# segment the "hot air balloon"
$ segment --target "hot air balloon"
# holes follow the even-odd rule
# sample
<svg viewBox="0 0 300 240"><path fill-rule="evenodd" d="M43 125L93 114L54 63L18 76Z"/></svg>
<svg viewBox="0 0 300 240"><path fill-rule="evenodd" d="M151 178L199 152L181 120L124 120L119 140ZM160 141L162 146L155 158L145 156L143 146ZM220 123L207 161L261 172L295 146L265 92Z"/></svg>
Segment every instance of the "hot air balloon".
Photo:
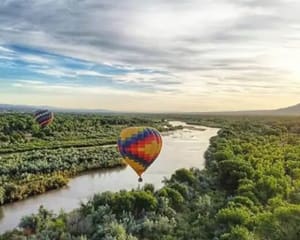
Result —
<svg viewBox="0 0 300 240"><path fill-rule="evenodd" d="M139 177L139 182L141 182L142 178L141 176L146 170L155 160L158 156L161 150L162 146L162 139L160 133L156 129L148 127L128 127L130 128L123 129L120 134L118 141L118 148L120 152L126 163L132 167Z"/></svg>
<svg viewBox="0 0 300 240"><path fill-rule="evenodd" d="M36 121L41 127L45 127L52 123L52 122L54 118L54 114L48 110L37 110L34 115Z"/></svg>

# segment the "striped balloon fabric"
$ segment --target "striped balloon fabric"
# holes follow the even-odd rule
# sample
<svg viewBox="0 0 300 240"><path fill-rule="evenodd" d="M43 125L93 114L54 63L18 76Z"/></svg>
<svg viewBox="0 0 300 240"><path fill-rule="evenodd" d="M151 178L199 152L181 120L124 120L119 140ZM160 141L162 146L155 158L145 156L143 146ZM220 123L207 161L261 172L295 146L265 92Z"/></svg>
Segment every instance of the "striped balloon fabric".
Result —
<svg viewBox="0 0 300 240"><path fill-rule="evenodd" d="M133 168L140 178L139 177L139 181L142 181L141 175L155 160L158 156L161 150L162 146L162 139L160 133L156 129L148 127L128 127L130 128L123 129L120 134L118 141L118 147L121 154L125 161Z"/></svg>
<svg viewBox="0 0 300 240"><path fill-rule="evenodd" d="M45 127L52 123L52 122L54 118L54 114L48 110L39 110L37 111L36 111L34 116L36 121L41 127Z"/></svg>

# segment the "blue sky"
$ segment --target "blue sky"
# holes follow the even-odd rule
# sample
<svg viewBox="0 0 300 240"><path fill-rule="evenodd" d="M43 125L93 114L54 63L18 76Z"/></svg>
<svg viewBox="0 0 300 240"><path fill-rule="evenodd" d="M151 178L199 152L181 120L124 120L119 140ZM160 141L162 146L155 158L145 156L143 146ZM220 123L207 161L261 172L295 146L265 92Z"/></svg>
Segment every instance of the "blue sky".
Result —
<svg viewBox="0 0 300 240"><path fill-rule="evenodd" d="M0 4L0 103L43 105L74 108L94 108L131 111L212 111L275 108L300 103L300 71L298 65L300 61L300 18L298 11L300 4L297 0L220 0L216 1L202 0L173 1L159 0L144 2L133 0L114 1L76 0L55 1L27 0L4 0Z"/></svg>
<svg viewBox="0 0 300 240"><path fill-rule="evenodd" d="M168 85L177 84L177 82L170 80L169 74L165 72L161 72L148 69L136 68L136 69L124 66L99 64L48 52L40 49L17 45L5 45L0 48L1 55L0 70L4 85L8 87L35 87L39 88L60 87L89 87L87 88L99 87L132 91L138 91L149 92L158 91L162 88L152 83L156 81L160 81L159 85Z"/></svg>

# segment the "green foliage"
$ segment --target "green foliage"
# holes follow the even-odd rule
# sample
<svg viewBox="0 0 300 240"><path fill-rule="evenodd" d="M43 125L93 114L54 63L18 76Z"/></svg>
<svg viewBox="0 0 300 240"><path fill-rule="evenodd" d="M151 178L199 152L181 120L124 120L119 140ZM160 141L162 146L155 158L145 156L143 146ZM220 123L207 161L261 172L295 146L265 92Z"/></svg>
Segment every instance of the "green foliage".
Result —
<svg viewBox="0 0 300 240"><path fill-rule="evenodd" d="M224 208L219 211L216 217L218 222L222 224L230 226L237 225L244 225L248 223L250 219L250 214L247 208L239 207L227 207L229 208Z"/></svg>
<svg viewBox="0 0 300 240"><path fill-rule="evenodd" d="M167 198L169 201L170 206L174 209L177 210L180 208L184 201L184 197L176 190L170 187L163 187L159 192L159 196Z"/></svg>
<svg viewBox="0 0 300 240"><path fill-rule="evenodd" d="M177 181L183 183L189 183L187 184L192 185L195 181L196 180L192 173L186 169L179 169L181 170L177 170L173 176L172 175L171 181Z"/></svg>
<svg viewBox="0 0 300 240"><path fill-rule="evenodd" d="M241 160L225 160L219 162L219 166L220 174L219 172L220 183L223 187L229 191L233 192L238 188L239 182L240 180L245 179L250 179L254 176L254 171L252 167L248 162Z"/></svg>
<svg viewBox="0 0 300 240"><path fill-rule="evenodd" d="M1 114L0 119L0 153L11 153L19 151L26 151L35 149L53 149L67 147L65 148L71 147L96 146L115 143L118 135L121 129L127 126L142 125L148 125L161 129L164 122L154 119L135 116L110 116L87 114L55 114L55 120L49 127L41 129L39 127L34 121L32 114L21 114L13 113L11 114Z"/></svg>
<svg viewBox="0 0 300 240"><path fill-rule="evenodd" d="M277 240L281 239L292 240L296 240L300 238L300 224L299 226L300 218L300 206L289 205L285 207L279 207L272 212L267 212L262 214L257 217L256 227L256 231L257 235L264 239L269 240Z"/></svg>
<svg viewBox="0 0 300 240"><path fill-rule="evenodd" d="M256 239L253 234L254 233L249 232L249 230L247 228L239 226L235 227L233 227L230 232L231 233L226 233L221 236L220 240L254 240Z"/></svg>
<svg viewBox="0 0 300 240"><path fill-rule="evenodd" d="M201 171L196 169L181 169L176 171L161 189L155 190L152 185L146 185L141 189L114 193L108 192L96 195L89 201L78 209L69 214L57 214L41 211L37 214L24 218L21 224L25 231L14 231L1 236L0 240L23 239L27 235L32 239L108 239L173 240L177 239L204 240L300 240L300 163L300 118L237 117L183 116L172 115L173 119L182 120L195 124L222 127L217 136L211 139L210 146L205 155L207 162L207 168ZM8 184L5 190L14 193L17 186ZM44 133L48 138L53 132ZM10 171L21 171L12 167ZM26 128L26 123L24 127L19 124L18 128ZM76 162L73 166L81 166ZM13 140L20 136L14 135ZM47 172L48 166L43 168ZM9 132L11 128L5 128Z"/></svg>

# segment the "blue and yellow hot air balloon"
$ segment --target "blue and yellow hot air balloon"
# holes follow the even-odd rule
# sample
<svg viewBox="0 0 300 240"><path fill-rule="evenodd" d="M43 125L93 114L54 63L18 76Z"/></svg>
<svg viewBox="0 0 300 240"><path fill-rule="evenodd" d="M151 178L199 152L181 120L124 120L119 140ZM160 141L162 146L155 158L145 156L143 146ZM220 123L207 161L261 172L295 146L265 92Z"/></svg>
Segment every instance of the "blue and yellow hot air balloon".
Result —
<svg viewBox="0 0 300 240"><path fill-rule="evenodd" d="M162 146L162 139L160 133L156 129L148 127L128 127L130 128L123 129L120 134L118 141L118 148L121 154L124 159L135 171L139 177L140 183L142 180L141 176L146 170L155 160L158 156L161 150Z"/></svg>
<svg viewBox="0 0 300 240"><path fill-rule="evenodd" d="M51 124L54 118L54 114L48 110L37 110L34 115L36 121L42 128L47 126Z"/></svg>

